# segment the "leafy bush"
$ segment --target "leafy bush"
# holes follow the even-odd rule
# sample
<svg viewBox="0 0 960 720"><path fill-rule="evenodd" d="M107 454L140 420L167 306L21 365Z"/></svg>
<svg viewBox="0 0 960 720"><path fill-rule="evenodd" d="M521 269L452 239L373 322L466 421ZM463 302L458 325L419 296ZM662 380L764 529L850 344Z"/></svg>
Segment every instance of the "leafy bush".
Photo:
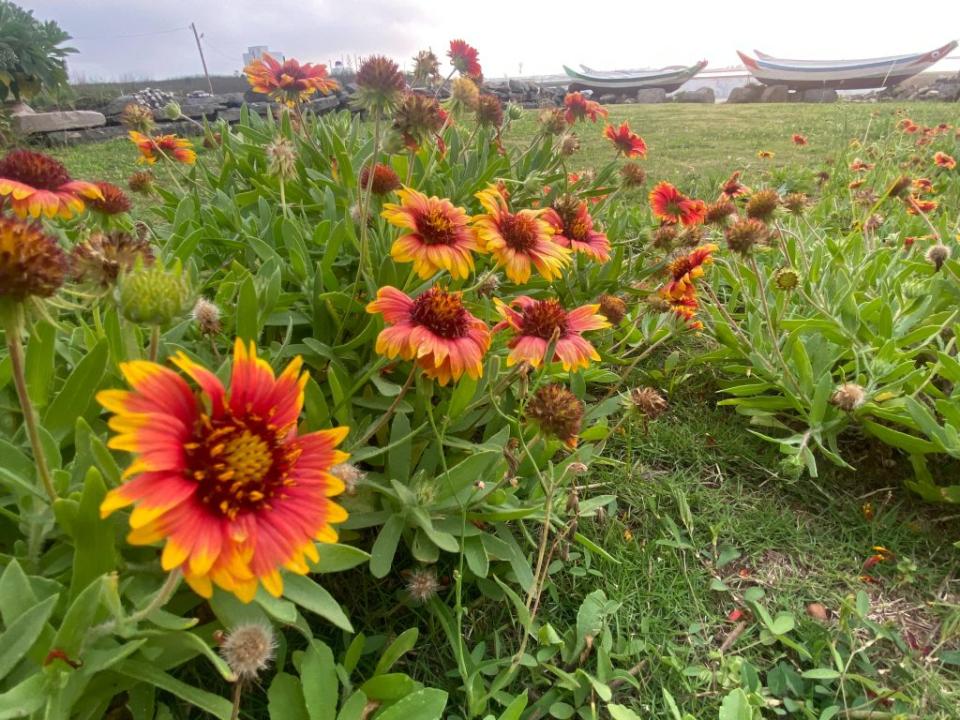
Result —
<svg viewBox="0 0 960 720"><path fill-rule="evenodd" d="M67 76L65 59L74 49L60 46L71 38L53 21L42 22L33 17L32 11L25 10L8 0L1 0L0 5L0 101L28 98L44 89L52 90L66 84Z"/></svg>

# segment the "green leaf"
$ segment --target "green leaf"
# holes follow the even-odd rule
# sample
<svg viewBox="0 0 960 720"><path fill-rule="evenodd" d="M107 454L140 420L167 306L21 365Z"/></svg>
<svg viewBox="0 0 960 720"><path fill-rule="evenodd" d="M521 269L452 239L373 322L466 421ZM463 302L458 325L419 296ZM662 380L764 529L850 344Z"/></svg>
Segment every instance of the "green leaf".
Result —
<svg viewBox="0 0 960 720"><path fill-rule="evenodd" d="M289 574L284 580L284 596L301 607L323 617L337 627L352 633L353 628L347 616L339 604L326 589L305 575Z"/></svg>
<svg viewBox="0 0 960 720"><path fill-rule="evenodd" d="M323 574L339 572L353 568L369 560L371 555L357 547L341 544L320 543L316 545L319 556L318 562L310 564L310 572Z"/></svg>
<svg viewBox="0 0 960 720"><path fill-rule="evenodd" d="M407 695L378 715L376 720L441 720L447 701L447 693L441 690L433 688L423 688Z"/></svg>
<svg viewBox="0 0 960 720"><path fill-rule="evenodd" d="M2 651L0 655L0 680L4 679L34 644L40 636L60 595L53 595L22 613L16 620L9 624L4 632L0 636L0 647Z"/></svg>
<svg viewBox="0 0 960 720"><path fill-rule="evenodd" d="M43 425L59 443L72 431L78 418L84 415L88 409L103 377L108 357L108 347L106 339L101 339L77 364L51 402L43 416Z"/></svg>
<svg viewBox="0 0 960 720"><path fill-rule="evenodd" d="M331 649L320 640L313 640L304 655L300 671L303 694L306 708L310 720L335 720L337 713L338 690L339 686L336 671L336 663Z"/></svg>
<svg viewBox="0 0 960 720"><path fill-rule="evenodd" d="M841 673L831 668L822 667L818 668L814 668L803 672L801 676L806 679L817 680L834 680L841 677Z"/></svg>
<svg viewBox="0 0 960 720"><path fill-rule="evenodd" d="M276 675L271 683L267 693L268 701L269 720L310 720L307 709L300 681L294 676L288 673L282 672Z"/></svg>
<svg viewBox="0 0 960 720"><path fill-rule="evenodd" d="M365 717L365 712L368 700L365 694L357 690L344 702L336 720L363 720Z"/></svg>
<svg viewBox="0 0 960 720"><path fill-rule="evenodd" d="M568 703L560 701L550 704L548 711L550 715L558 720L567 720L573 716L575 712L575 708Z"/></svg>
<svg viewBox="0 0 960 720"><path fill-rule="evenodd" d="M402 673L391 673L375 676L366 681L360 688L370 699L382 702L398 700L412 693L416 685L410 677Z"/></svg>
<svg viewBox="0 0 960 720"><path fill-rule="evenodd" d="M46 692L47 680L41 672L30 676L0 695L0 720L6 720L12 718L21 718L29 716L43 706L46 701Z"/></svg>
<svg viewBox="0 0 960 720"><path fill-rule="evenodd" d="M90 468L86 474L84 485L73 526L73 536L75 549L70 592L71 600L77 597L80 592L98 577L114 570L116 566L115 534L112 525L101 519L99 508L107 492L102 476L96 468Z"/></svg>
<svg viewBox="0 0 960 720"><path fill-rule="evenodd" d="M26 349L24 370L30 398L36 407L44 407L48 401L51 384L56 377L54 361L57 330L55 326L46 321L39 321L33 326L31 336Z"/></svg>
<svg viewBox="0 0 960 720"><path fill-rule="evenodd" d="M396 414L393 419L390 436L390 449L387 457L388 477L404 483L408 481L410 476L412 448L412 439L408 437L411 429L409 420L405 414Z"/></svg>
<svg viewBox="0 0 960 720"><path fill-rule="evenodd" d="M390 572L398 544L405 524L402 517L398 515L391 515L381 528L380 532L371 550L370 571L375 578L383 578Z"/></svg>
<svg viewBox="0 0 960 720"><path fill-rule="evenodd" d="M387 672L400 658L414 647L418 636L418 628L412 627L400 634L387 648L381 656L374 671L374 675L379 675Z"/></svg>
<svg viewBox="0 0 960 720"><path fill-rule="evenodd" d="M17 559L13 558L9 562L0 578L0 612L4 625L8 627L23 613L27 611L36 603L37 599L28 577L24 572Z"/></svg>
<svg viewBox="0 0 960 720"><path fill-rule="evenodd" d="M754 710L749 701L749 698L743 690L738 688L729 693L724 699L721 705L719 712L718 720L753 720L755 716Z"/></svg>
<svg viewBox="0 0 960 720"><path fill-rule="evenodd" d="M608 704L606 707L611 716L612 720L643 720L640 716L632 710L623 705L617 704Z"/></svg>
<svg viewBox="0 0 960 720"><path fill-rule="evenodd" d="M236 311L236 336L245 340L256 342L259 336L260 325L259 316L260 311L258 299L253 277L249 273L241 284L238 295Z"/></svg>
<svg viewBox="0 0 960 720"><path fill-rule="evenodd" d="M98 580L90 583L81 591L69 606L62 622L54 638L51 646L63 651L69 658L74 659L81 649L89 629L93 625L101 604L107 584L116 580L102 575Z"/></svg>
<svg viewBox="0 0 960 720"><path fill-rule="evenodd" d="M516 696L505 709L503 713L499 716L497 720L519 720L523 711L526 707L528 702L528 695L525 690L522 694Z"/></svg>
<svg viewBox="0 0 960 720"><path fill-rule="evenodd" d="M226 699L195 687L173 677L149 662L138 660L130 658L113 667L113 671L137 681L145 682L167 692L204 711L222 720L230 720L232 712L231 703Z"/></svg>

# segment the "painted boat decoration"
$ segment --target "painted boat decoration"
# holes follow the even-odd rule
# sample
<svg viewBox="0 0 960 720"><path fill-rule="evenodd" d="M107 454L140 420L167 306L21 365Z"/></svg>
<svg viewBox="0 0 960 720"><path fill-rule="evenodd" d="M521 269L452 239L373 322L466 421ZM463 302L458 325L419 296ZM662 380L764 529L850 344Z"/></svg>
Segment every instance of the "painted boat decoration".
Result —
<svg viewBox="0 0 960 720"><path fill-rule="evenodd" d="M567 66L563 68L570 79L569 90L574 91L590 90L599 94L613 93L618 94L633 93L640 89L655 88L662 88L668 93L676 90L706 67L708 61L704 60L690 66L672 66L649 70L630 70L600 71L581 66L581 71L574 70Z"/></svg>
<svg viewBox="0 0 960 720"><path fill-rule="evenodd" d="M894 86L924 71L946 56L959 45L954 41L928 52L858 60L802 60L777 58L755 50L755 58L738 50L738 54L748 70L757 80L766 85L785 85L793 89L821 88L844 89L867 89Z"/></svg>

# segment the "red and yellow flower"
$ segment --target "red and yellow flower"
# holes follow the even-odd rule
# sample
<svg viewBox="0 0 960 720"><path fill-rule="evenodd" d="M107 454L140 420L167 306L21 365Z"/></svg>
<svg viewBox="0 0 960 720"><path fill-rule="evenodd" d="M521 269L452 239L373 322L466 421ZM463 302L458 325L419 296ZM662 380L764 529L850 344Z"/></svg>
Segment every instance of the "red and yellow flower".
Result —
<svg viewBox="0 0 960 720"><path fill-rule="evenodd" d="M306 100L316 92L326 95L338 89L340 83L329 77L326 66L322 64L300 63L294 59L287 59L282 64L265 52L260 58L255 59L243 69L252 91L267 95L275 101L283 103L290 107Z"/></svg>
<svg viewBox="0 0 960 720"><path fill-rule="evenodd" d="M903 197L908 213L913 215L926 214L933 212L937 208L939 203L935 200L925 199L909 194Z"/></svg>
<svg viewBox="0 0 960 720"><path fill-rule="evenodd" d="M794 133L791 138L793 143L798 146L804 146L808 145L808 141L807 137L799 133Z"/></svg>
<svg viewBox="0 0 960 720"><path fill-rule="evenodd" d="M137 147L141 155L139 161L154 164L158 158L171 158L176 161L185 164L194 164L196 160L196 154L190 141L172 134L151 137L132 130L128 132L130 139Z"/></svg>
<svg viewBox="0 0 960 720"><path fill-rule="evenodd" d="M696 294L695 289L691 285L691 290L689 294L679 297L671 297L665 285L659 290L658 295L665 303L668 309L685 322L688 328L692 330L699 330L703 328L703 323L695 319L700 306Z"/></svg>
<svg viewBox="0 0 960 720"><path fill-rule="evenodd" d="M668 182L662 181L653 188L649 195L650 204L654 215L665 222L680 223L685 226L697 225L703 223L706 215L706 205L702 200L692 199L683 194L674 186Z"/></svg>
<svg viewBox="0 0 960 720"><path fill-rule="evenodd" d="M490 332L485 323L471 314L463 304L461 294L434 287L413 299L390 285L378 290L377 299L367 305L367 313L380 313L389 326L379 333L376 344L376 352L388 358L400 357L406 360L414 360L427 376L438 380L441 385L458 380L464 373L474 379L481 378L483 370L483 358L491 343Z"/></svg>
<svg viewBox="0 0 960 720"><path fill-rule="evenodd" d="M565 371L589 367L590 361L597 361L601 359L593 345L581 336L583 332L611 327L609 321L598 312L600 304L585 305L567 312L557 299L538 300L525 296L519 296L509 305L495 298L496 308L503 320L494 327L494 331L510 328L514 335L508 342L510 352L507 361L508 367L524 360L536 368L545 361L560 361ZM555 341L554 354L549 360L545 357L550 344Z"/></svg>
<svg viewBox="0 0 960 720"><path fill-rule="evenodd" d="M718 250L718 246L711 243L696 248L688 254L676 258L667 266L671 278L664 287L665 296L671 299L679 299L693 296L694 281L704 275L704 266L713 263L712 254Z"/></svg>
<svg viewBox="0 0 960 720"><path fill-rule="evenodd" d="M632 132L628 123L625 121L617 128L610 124L605 127L605 137L610 140L616 148L618 153L623 155L628 158L642 157L646 155L647 147L642 137L637 134Z"/></svg>
<svg viewBox="0 0 960 720"><path fill-rule="evenodd" d="M757 157L762 160L767 160L775 158L775 153L773 151L765 150L761 150L757 152Z"/></svg>
<svg viewBox="0 0 960 720"><path fill-rule="evenodd" d="M734 171L726 181L721 185L721 196L727 199L732 199L738 196L751 192L750 188L740 182L741 171Z"/></svg>
<svg viewBox="0 0 960 720"><path fill-rule="evenodd" d="M282 568L302 575L309 571L307 560L318 561L316 542L336 542L337 534L330 524L344 521L348 514L330 499L343 491L343 483L328 472L332 466L345 461L348 455L335 449L348 434L345 427L298 435L297 423L304 401L304 387L308 379L297 356L278 377L256 353L255 345L236 340L229 391L213 373L180 353L171 360L200 388L197 393L179 373L158 364L144 361L124 362L119 368L133 390L107 390L98 394L99 403L114 414L108 424L117 433L109 442L110 448L132 452L136 457L123 475L128 480L108 493L100 508L102 517L133 504L128 541L139 546L165 541L160 563L166 571L180 569L189 585L202 597L211 597L214 584L248 603L261 585L275 597L283 594Z"/></svg>
<svg viewBox="0 0 960 720"><path fill-rule="evenodd" d="M462 74L478 80L482 79L482 70L478 60L478 51L462 39L455 39L450 42L450 46L447 54L454 68Z"/></svg>
<svg viewBox="0 0 960 720"><path fill-rule="evenodd" d="M57 217L66 219L83 212L86 201L103 199L103 195L95 183L73 180L60 162L46 155L26 150L13 150L0 161L0 198L7 197L14 213L20 217Z"/></svg>
<svg viewBox="0 0 960 720"><path fill-rule="evenodd" d="M597 102L588 99L579 92L573 92L567 94L564 99L564 105L566 109L565 116L566 121L570 126L579 121L588 119L593 122L597 122L600 117L606 118L608 114L607 110Z"/></svg>
<svg viewBox="0 0 960 720"><path fill-rule="evenodd" d="M413 262L415 270L423 280L442 270L447 270L455 280L467 278L474 268L472 253L479 251L476 234L469 224L469 217L463 208L454 206L449 200L429 196L407 187L396 192L400 199L400 204L386 203L382 215L389 223L409 231L394 242L390 254L397 262Z"/></svg>
<svg viewBox="0 0 960 720"><path fill-rule="evenodd" d="M873 169L874 165L870 163L866 162L859 158L855 158L850 164L850 170L856 172L864 172Z"/></svg>
<svg viewBox="0 0 960 720"><path fill-rule="evenodd" d="M601 263L607 262L610 258L611 245L605 233L596 230L586 202L570 198L558 200L553 207L547 209L542 217L554 228L553 241L577 253L583 253Z"/></svg>
<svg viewBox="0 0 960 720"><path fill-rule="evenodd" d="M937 151L934 156L934 163L940 167L951 171L957 167L957 162L955 158L948 154L941 151Z"/></svg>
<svg viewBox="0 0 960 720"><path fill-rule="evenodd" d="M523 209L515 213L511 212L505 199L495 185L475 194L487 213L473 216L473 224L481 249L492 254L499 266L503 266L507 277L514 282L520 284L528 281L534 267L547 281L559 278L563 268L570 264L570 251L551 239L555 228L542 218L544 210Z"/></svg>

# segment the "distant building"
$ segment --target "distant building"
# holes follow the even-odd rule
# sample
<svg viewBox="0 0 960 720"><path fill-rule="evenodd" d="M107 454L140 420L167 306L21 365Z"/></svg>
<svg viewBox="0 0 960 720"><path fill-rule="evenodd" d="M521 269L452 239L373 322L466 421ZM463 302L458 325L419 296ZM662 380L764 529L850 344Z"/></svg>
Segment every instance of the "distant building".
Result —
<svg viewBox="0 0 960 720"><path fill-rule="evenodd" d="M247 52L243 53L243 61L244 67L254 60L261 58L264 53L268 53L273 58L279 62L284 62L285 58L284 54L275 50L271 50L266 46L249 46Z"/></svg>

